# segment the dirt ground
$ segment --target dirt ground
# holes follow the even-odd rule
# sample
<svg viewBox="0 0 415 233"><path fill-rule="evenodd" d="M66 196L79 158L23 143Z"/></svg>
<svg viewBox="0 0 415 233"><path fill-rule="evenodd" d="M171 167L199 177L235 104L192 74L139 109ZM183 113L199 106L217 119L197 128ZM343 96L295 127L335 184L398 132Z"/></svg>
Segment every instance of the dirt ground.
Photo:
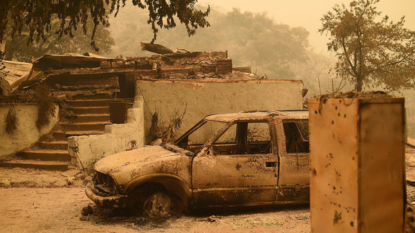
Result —
<svg viewBox="0 0 415 233"><path fill-rule="evenodd" d="M82 178L76 170L64 173L58 172L48 172L32 170L27 171L20 169L1 169L0 171L0 179L6 188L0 186L0 232L164 232L168 233L179 232L268 232L295 233L310 232L310 214L308 206L283 206L265 210L260 209L238 210L230 210L218 212L214 210L207 213L188 214L176 217L166 221L150 221L141 216L124 216L128 213L121 210L106 212L96 208L94 204L87 198L81 181L75 182ZM406 170L407 180L415 181L415 150L407 147L406 156ZM408 185L407 190L409 204L415 204L415 187ZM89 205L93 207L94 213L86 217L81 214L83 208ZM67 181L65 186L55 184L60 180Z"/></svg>
<svg viewBox="0 0 415 233"><path fill-rule="evenodd" d="M146 222L140 217L113 216L108 218L97 215L86 217L84 221L80 220L82 207L94 204L85 196L83 188L12 188L8 189L0 189L0 232L140 232L144 231L149 232L271 232L285 232L290 233L309 232L309 210L305 207L278 209L263 211L245 211L241 213L233 212L215 216L200 214L187 215L174 218L165 222Z"/></svg>

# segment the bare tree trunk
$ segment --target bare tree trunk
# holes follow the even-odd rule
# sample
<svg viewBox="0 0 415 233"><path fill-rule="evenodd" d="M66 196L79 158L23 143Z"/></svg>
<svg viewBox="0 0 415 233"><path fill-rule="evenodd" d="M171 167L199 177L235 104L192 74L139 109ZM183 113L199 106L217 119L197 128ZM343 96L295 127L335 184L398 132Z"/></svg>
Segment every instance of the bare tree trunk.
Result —
<svg viewBox="0 0 415 233"><path fill-rule="evenodd" d="M355 87L357 92L361 92L362 90L363 85L363 81L362 77L357 77L356 87L355 85Z"/></svg>
<svg viewBox="0 0 415 233"><path fill-rule="evenodd" d="M5 38L2 43L0 45L0 60L4 59L6 44L7 40Z"/></svg>
<svg viewBox="0 0 415 233"><path fill-rule="evenodd" d="M9 42L5 44L4 59L5 60L11 60L13 59L13 55L14 53L15 47L12 42L13 41L7 41L5 42Z"/></svg>

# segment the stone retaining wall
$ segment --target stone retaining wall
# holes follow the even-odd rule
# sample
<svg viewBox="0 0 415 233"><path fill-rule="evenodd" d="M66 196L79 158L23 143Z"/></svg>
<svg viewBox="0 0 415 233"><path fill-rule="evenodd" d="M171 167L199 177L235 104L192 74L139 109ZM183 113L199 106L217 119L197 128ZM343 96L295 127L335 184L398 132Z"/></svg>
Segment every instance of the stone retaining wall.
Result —
<svg viewBox="0 0 415 233"><path fill-rule="evenodd" d="M6 125L6 119L8 112L12 105L8 104L2 104L0 107L0 156L7 155L30 147L37 142L42 135L48 134L59 120L59 108L56 104L55 116L51 116L49 125L45 127L40 130L37 129L36 124L37 117L38 111L38 106L35 104L15 104L13 105L15 109L17 118L17 129L11 134L5 133Z"/></svg>

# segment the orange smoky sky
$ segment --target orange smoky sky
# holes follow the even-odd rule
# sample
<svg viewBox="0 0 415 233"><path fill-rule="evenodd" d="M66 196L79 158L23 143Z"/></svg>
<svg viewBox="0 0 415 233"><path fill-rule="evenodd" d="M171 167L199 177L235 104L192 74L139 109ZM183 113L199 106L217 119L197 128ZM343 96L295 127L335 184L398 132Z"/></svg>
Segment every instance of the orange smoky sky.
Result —
<svg viewBox="0 0 415 233"><path fill-rule="evenodd" d="M294 27L301 26L308 30L310 33L309 39L311 47L317 52L326 52L326 47L327 37L317 32L321 25L320 18L337 4L345 4L347 7L351 1L349 0L224 0L199 0L198 3L203 6L209 5L217 10L224 11L230 11L234 8L238 8L242 11L249 11L257 13L265 13L277 23L287 24ZM400 17L405 16L406 20L405 26L411 30L415 30L415 0L381 0L377 5L378 10L382 12L382 15L388 15L394 21L398 21Z"/></svg>

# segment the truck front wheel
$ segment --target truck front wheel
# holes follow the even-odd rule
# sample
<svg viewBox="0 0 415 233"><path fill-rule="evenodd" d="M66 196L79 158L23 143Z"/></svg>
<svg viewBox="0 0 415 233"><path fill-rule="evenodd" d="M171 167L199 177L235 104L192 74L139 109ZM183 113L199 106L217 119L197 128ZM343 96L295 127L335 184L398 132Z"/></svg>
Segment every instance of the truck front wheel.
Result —
<svg viewBox="0 0 415 233"><path fill-rule="evenodd" d="M173 212L172 207L173 207L172 198L166 192L158 191L148 197L146 201L144 203L144 213L148 215L149 217L154 218L166 218L171 216Z"/></svg>

